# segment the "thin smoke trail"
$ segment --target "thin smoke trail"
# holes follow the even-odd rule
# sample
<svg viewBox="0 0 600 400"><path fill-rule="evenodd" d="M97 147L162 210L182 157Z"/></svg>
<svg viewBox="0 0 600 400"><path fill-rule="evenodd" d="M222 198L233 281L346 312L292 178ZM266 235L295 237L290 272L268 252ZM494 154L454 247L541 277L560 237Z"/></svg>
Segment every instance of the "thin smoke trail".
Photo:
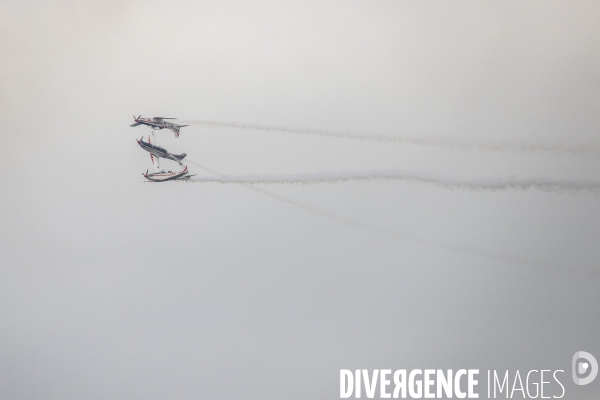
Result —
<svg viewBox="0 0 600 400"><path fill-rule="evenodd" d="M578 144L556 143L541 141L532 142L519 140L511 141L491 141L471 140L455 138L433 137L425 137L406 135L401 136L393 135L375 135L355 134L318 130L294 128L256 124L197 120L186 120L187 123L192 124L224 128L233 128L310 135L343 139L374 141L416 145L431 147L447 147L460 149L496 152L548 153L560 155L585 156L591 156L596 157L600 156L600 149L590 144Z"/></svg>
<svg viewBox="0 0 600 400"><path fill-rule="evenodd" d="M391 170L382 170L380 171L350 171L319 173L307 173L280 175L222 175L196 176L190 179L191 182L208 182L244 184L306 184L335 183L353 181L367 181L388 180L412 182L432 185L447 189L455 189L479 191L534 190L550 192L571 193L585 192L594 193L600 193L600 182L538 178L518 178L514 177L500 178L457 179L440 176Z"/></svg>
<svg viewBox="0 0 600 400"><path fill-rule="evenodd" d="M466 247L412 237L384 228L375 226L341 216L297 201L280 195L267 190L263 188L245 183L239 183L248 189L309 212L353 227L381 235L417 244L423 246L432 247L446 251L484 258L500 262L534 267L546 270L559 270L568 273L586 274L587 275L596 276L600 273L580 270L559 265L548 262L511 256L483 251ZM190 163L203 169L211 174L221 178L226 176L216 171L201 164L190 162Z"/></svg>

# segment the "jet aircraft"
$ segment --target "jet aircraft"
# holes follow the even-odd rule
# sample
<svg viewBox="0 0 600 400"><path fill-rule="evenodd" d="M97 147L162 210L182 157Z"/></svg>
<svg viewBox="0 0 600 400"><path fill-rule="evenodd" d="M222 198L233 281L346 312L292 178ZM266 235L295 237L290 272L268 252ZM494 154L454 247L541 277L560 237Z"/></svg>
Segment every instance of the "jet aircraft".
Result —
<svg viewBox="0 0 600 400"><path fill-rule="evenodd" d="M146 182L162 182L178 180L185 180L195 175L189 175L187 165L183 170L178 172L166 171L163 170L155 173L142 173L146 180Z"/></svg>
<svg viewBox="0 0 600 400"><path fill-rule="evenodd" d="M134 114L134 119L135 123L129 126L134 127L140 125L145 125L150 127L155 130L165 129L165 128L170 130L174 133L176 138L178 138L180 133L180 128L189 125L180 125L165 121L163 120L172 119L176 118L153 117L155 118L141 118L141 115L136 118Z"/></svg>
<svg viewBox="0 0 600 400"><path fill-rule="evenodd" d="M143 137L136 141L141 148L149 152L152 160L154 164L154 160L153 157L161 158L170 159L178 163L183 166L182 160L186 157L185 152L179 155L170 153L165 149L156 145L152 144L150 136L148 136L148 142L144 142Z"/></svg>

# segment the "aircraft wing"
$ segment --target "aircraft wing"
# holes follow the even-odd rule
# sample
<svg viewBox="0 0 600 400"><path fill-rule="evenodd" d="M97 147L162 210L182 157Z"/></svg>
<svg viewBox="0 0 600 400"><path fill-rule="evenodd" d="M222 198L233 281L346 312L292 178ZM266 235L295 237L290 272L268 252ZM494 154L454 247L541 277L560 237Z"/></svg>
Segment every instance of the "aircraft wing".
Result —
<svg viewBox="0 0 600 400"><path fill-rule="evenodd" d="M130 127L134 127L142 124L138 122L135 123L131 125L130 126Z"/></svg>
<svg viewBox="0 0 600 400"><path fill-rule="evenodd" d="M160 166L159 157L157 157L152 154L150 154L151 159L157 173L158 172L160 171Z"/></svg>

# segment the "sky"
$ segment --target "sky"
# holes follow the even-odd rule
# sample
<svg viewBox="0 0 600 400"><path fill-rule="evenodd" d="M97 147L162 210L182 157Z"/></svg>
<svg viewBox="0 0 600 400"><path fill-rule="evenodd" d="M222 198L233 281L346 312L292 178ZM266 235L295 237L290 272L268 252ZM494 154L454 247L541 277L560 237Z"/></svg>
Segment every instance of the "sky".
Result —
<svg viewBox="0 0 600 400"><path fill-rule="evenodd" d="M600 205L598 192L451 189L417 182L383 181L293 184L142 183L142 174L153 166L134 140L149 134L147 127L131 127L132 115L174 117L190 123L176 140L170 131L157 131L158 143L174 153L186 152L191 173L204 174L199 165L230 175L278 175L381 171L403 171L467 181L511 178L598 182L600 143L600 38L597 27L600 5L593 1L416 2L410 1L1 1L0 37L0 163L3 171L0 197L0 397L19 399L201 399L339 399L339 369L475 368L505 370L562 369L569 399L597 399L599 382L577 388L570 379L570 357L581 350L600 356ZM347 135L421 138L426 144L373 141L293 133L288 130L324 131ZM282 127L282 131L205 125L199 121ZM534 149L542 146L584 149L577 154ZM491 148L467 148L447 143L485 143ZM517 144L511 148L496 149L498 143Z"/></svg>

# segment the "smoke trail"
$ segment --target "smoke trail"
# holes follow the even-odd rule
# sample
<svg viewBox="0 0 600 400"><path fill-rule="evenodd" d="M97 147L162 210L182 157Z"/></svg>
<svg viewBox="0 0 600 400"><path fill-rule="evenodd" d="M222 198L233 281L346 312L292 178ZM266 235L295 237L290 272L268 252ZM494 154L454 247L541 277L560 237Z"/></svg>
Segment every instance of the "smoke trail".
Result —
<svg viewBox="0 0 600 400"><path fill-rule="evenodd" d="M592 271L582 270L553 263L495 253L488 252L476 249L413 237L380 227L375 226L334 214L329 212L297 201L269 191L263 188L245 183L239 183L248 189L320 216L360 229L377 234L428 247L433 247L446 251L484 258L500 262L527 266L547 270L559 270L568 273L584 274L592 276L598 276L600 272L596 271ZM193 162L189 162L224 180L226 176L212 169L200 164Z"/></svg>
<svg viewBox="0 0 600 400"><path fill-rule="evenodd" d="M590 144L577 144L557 143L542 141L495 141L497 142L443 137L423 137L411 135L396 136L390 135L372 135L344 133L320 130L304 129L243 123L196 120L186 121L186 123L213 127L247 129L264 131L279 132L358 140L376 141L416 145L431 147L447 147L461 149L500 152L545 153L560 155L592 156L596 157L600 156L600 149Z"/></svg>
<svg viewBox="0 0 600 400"><path fill-rule="evenodd" d="M518 178L514 177L500 178L455 179L439 176L390 170L383 170L379 171L355 172L352 171L321 173L306 173L282 175L241 175L195 176L189 180L193 182L209 182L247 184L307 184L330 183L353 181L365 181L388 180L414 182L432 185L443 188L482 191L529 190L537 190L549 192L566 192L570 193L585 192L600 192L600 182L536 178Z"/></svg>

